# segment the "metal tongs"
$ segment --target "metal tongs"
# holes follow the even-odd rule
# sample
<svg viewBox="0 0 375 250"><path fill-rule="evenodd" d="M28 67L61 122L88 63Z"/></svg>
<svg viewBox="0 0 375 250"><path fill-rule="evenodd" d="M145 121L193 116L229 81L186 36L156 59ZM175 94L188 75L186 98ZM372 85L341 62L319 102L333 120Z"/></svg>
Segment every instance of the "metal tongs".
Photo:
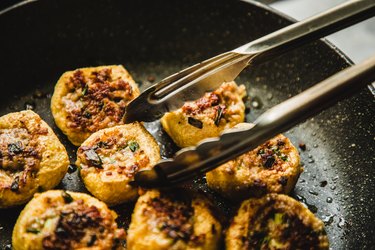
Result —
<svg viewBox="0 0 375 250"><path fill-rule="evenodd" d="M128 105L125 115L125 122L142 121L150 122L159 118L166 112L180 108L187 101L198 99L206 92L212 91L220 86L224 82L233 81L245 67L262 63L275 57L287 51L371 17L375 15L375 0L352 0L317 15L291 25L242 46L232 51L217 56L195 65L168 77L147 89ZM238 129L226 131L218 138L211 138L203 140L195 147L184 148L178 152L173 159L164 160L155 165L153 169L138 172L135 176L135 182L140 186L154 187L171 186L187 180L206 172L254 148L275 136L325 109L359 90L364 86L375 80L375 57L341 72L270 109L264 113L254 122L255 126L249 129Z"/></svg>

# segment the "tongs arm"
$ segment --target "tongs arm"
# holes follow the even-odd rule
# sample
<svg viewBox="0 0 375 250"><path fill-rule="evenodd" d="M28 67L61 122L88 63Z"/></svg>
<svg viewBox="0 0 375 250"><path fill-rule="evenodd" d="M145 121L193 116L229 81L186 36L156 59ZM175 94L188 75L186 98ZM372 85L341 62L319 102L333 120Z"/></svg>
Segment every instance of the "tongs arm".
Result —
<svg viewBox="0 0 375 250"><path fill-rule="evenodd" d="M355 93L368 84L375 81L375 56L370 59L358 65L353 66L319 83L297 95L268 110L259 117L255 122L255 126L249 129L224 133L220 138L212 138L204 140L196 147L191 147L180 150L176 155L174 159L166 160L159 163L151 170L140 171L135 176L135 180L139 185L151 187L170 186L192 178L208 171L244 153L253 149L267 140L303 121L308 118L317 114L328 107L349 96Z"/></svg>
<svg viewBox="0 0 375 250"><path fill-rule="evenodd" d="M197 99L205 93L213 90L217 88L224 82L228 82L234 80L240 73L245 68L249 65L259 64L297 47L351 25L375 15L375 0L351 0L319 14L288 26L240 47L232 51L224 53L195 65L167 78L145 90L142 94L128 105L125 115L125 123L136 121L153 121L161 117L165 113L176 109L182 106L184 102Z"/></svg>

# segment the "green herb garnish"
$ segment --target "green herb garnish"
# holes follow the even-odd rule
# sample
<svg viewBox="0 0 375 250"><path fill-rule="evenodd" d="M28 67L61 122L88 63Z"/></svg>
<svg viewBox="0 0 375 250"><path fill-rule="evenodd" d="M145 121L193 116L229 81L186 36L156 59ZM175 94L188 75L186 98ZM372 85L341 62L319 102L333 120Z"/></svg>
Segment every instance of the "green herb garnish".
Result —
<svg viewBox="0 0 375 250"><path fill-rule="evenodd" d="M288 156L286 155L281 155L280 157L284 162L287 161L288 161Z"/></svg>
<svg viewBox="0 0 375 250"><path fill-rule="evenodd" d="M217 114L214 122L216 126L219 126L220 121L222 117L224 109L220 106L218 106Z"/></svg>
<svg viewBox="0 0 375 250"><path fill-rule="evenodd" d="M90 149L85 152L86 158L86 159L90 161L91 164L98 168L102 168L102 161L100 157L95 151L94 149Z"/></svg>
<svg viewBox="0 0 375 250"><path fill-rule="evenodd" d="M262 148L258 150L257 154L260 155L265 153L264 149Z"/></svg>
<svg viewBox="0 0 375 250"><path fill-rule="evenodd" d="M129 141L128 143L129 149L133 152L135 152L138 148L139 150L139 144L135 141Z"/></svg>
<svg viewBox="0 0 375 250"><path fill-rule="evenodd" d="M15 143L12 143L8 144L8 150L9 154L13 155L18 154L23 152L23 150L22 143L19 141Z"/></svg>
<svg viewBox="0 0 375 250"><path fill-rule="evenodd" d="M26 229L26 232L36 234L37 234L41 231L39 229L31 227L30 227Z"/></svg>
<svg viewBox="0 0 375 250"><path fill-rule="evenodd" d="M202 129L203 127L203 123L199 120L196 119L192 117L188 117L188 123L193 126L197 128Z"/></svg>
<svg viewBox="0 0 375 250"><path fill-rule="evenodd" d="M70 203L74 200L72 196L64 190L62 192L62 197L66 203Z"/></svg>
<svg viewBox="0 0 375 250"><path fill-rule="evenodd" d="M83 89L82 92L82 96L85 96L88 90L88 85L86 84Z"/></svg>

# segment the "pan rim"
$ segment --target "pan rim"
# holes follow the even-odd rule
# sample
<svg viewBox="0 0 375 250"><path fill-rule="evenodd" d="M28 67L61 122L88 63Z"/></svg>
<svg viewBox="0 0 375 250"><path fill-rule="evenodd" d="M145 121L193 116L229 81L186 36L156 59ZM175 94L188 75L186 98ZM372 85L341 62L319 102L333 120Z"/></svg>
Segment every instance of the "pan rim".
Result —
<svg viewBox="0 0 375 250"><path fill-rule="evenodd" d="M297 22L298 20L270 6L260 2L253 0L238 0L240 1L257 7L270 12L284 19L293 23ZM328 48L332 50L336 53L350 66L354 65L354 63L350 58L349 56L345 54L345 53L334 44L332 42L325 38L322 38L317 40L328 46ZM24 1L14 4L9 7L5 8L4 10L0 10L0 17L9 13L19 8L24 7L34 2L40 1L42 0L24 0ZM367 89L373 96L375 99L375 87L371 85L368 85Z"/></svg>
<svg viewBox="0 0 375 250"><path fill-rule="evenodd" d="M272 7L254 0L240 0L238 1L244 2L248 4L250 4L271 12L289 21L294 23L298 21L294 18ZM15 4L3 10L0 10L0 17L3 15L7 14L19 8L24 7L30 4L30 3L42 1L43 0L25 0L23 1ZM349 65L353 65L354 63L350 58L331 42L324 38L320 39L317 40L319 40L324 43L325 43L332 49L340 55Z"/></svg>

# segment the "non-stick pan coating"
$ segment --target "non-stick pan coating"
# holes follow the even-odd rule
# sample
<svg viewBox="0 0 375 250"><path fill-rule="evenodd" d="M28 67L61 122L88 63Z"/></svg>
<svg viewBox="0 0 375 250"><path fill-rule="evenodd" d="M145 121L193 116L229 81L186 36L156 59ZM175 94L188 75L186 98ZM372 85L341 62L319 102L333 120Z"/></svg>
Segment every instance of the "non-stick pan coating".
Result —
<svg viewBox="0 0 375 250"><path fill-rule="evenodd" d="M75 149L54 124L49 106L54 84L64 71L86 66L122 64L128 69L143 89L151 84L147 78L152 75L158 80L185 67L245 43L291 23L289 19L254 3L225 0L200 0L178 1L169 0L133 1L113 0L109 1L75 0L39 0L0 14L0 115L33 106L35 111L52 127L68 150L72 164L75 160ZM374 188L375 184L374 151L374 123L375 111L374 98L367 88L362 92L285 133L297 145L305 142L307 149L301 155L305 171L300 177L293 196L306 204L319 217L325 221L332 249L372 249L375 244ZM240 75L236 82L246 84L253 106L247 116L248 121L252 121L263 111L351 64L339 51L323 41L319 41L289 53L269 63L248 69ZM4 249L11 241L12 228L22 207L0 210L0 248ZM158 123L146 125L160 143L163 156L171 156L176 149L174 145L160 128ZM227 218L232 212L234 206L206 189L203 179L192 181L194 189L201 189L214 199ZM80 191L84 189L76 173L67 174L59 188ZM127 226L132 205L123 205L115 208L120 214L121 225Z"/></svg>

